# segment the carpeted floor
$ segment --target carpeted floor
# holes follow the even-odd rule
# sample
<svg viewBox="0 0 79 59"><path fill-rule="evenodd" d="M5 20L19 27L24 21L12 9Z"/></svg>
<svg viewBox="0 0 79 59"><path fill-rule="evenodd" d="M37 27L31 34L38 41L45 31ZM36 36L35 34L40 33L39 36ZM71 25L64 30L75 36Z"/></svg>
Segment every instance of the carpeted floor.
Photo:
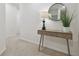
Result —
<svg viewBox="0 0 79 59"><path fill-rule="evenodd" d="M1 55L4 56L65 56L65 54L51 49L44 47L46 48L43 48L39 53L38 49L38 45L31 43L30 43L26 41L20 40L22 39L18 39L12 38L14 39L10 38L12 39L7 39L7 44L6 42L7 46L7 47L6 51Z"/></svg>

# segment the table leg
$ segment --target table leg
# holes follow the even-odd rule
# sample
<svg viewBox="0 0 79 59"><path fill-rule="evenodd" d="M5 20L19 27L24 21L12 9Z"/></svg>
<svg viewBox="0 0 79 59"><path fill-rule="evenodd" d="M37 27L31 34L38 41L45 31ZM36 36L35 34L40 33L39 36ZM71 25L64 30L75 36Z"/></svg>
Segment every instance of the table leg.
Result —
<svg viewBox="0 0 79 59"><path fill-rule="evenodd" d="M42 39L42 35L41 34L39 45L39 51L40 51Z"/></svg>
<svg viewBox="0 0 79 59"><path fill-rule="evenodd" d="M43 48L44 39L44 35L42 35L42 46Z"/></svg>
<svg viewBox="0 0 79 59"><path fill-rule="evenodd" d="M70 57L70 50L69 43L68 39L66 39L67 43L68 54Z"/></svg>

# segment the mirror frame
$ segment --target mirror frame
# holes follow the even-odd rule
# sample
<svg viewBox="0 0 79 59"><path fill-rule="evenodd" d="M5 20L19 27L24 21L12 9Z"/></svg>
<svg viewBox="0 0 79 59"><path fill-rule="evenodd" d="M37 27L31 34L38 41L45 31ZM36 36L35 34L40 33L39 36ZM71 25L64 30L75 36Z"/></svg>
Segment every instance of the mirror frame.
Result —
<svg viewBox="0 0 79 59"><path fill-rule="evenodd" d="M67 10L67 6L66 8L65 4L61 3L54 3L54 4L50 6L48 10L48 15L50 13L51 15L50 11L52 7L58 4L62 6L65 6L65 10ZM55 20L53 20L50 16L49 19L55 21L61 21L57 19ZM57 16L58 18L58 15Z"/></svg>

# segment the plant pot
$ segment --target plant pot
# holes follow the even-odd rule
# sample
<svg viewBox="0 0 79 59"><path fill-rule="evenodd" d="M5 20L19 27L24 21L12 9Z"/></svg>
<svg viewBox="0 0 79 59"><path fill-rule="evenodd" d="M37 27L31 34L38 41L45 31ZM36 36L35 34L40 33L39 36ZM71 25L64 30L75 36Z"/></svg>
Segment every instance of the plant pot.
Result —
<svg viewBox="0 0 79 59"><path fill-rule="evenodd" d="M70 27L63 27L63 31L65 32L69 32L70 31Z"/></svg>

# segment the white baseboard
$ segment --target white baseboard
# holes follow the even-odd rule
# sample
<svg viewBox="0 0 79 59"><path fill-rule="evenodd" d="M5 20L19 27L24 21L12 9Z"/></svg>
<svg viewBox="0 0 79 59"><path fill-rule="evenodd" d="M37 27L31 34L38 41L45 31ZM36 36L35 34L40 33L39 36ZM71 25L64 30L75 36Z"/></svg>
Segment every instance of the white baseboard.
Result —
<svg viewBox="0 0 79 59"><path fill-rule="evenodd" d="M26 41L36 44L40 44L37 42L37 43L32 40L28 40L28 39L22 36L21 35L20 39Z"/></svg>
<svg viewBox="0 0 79 59"><path fill-rule="evenodd" d="M6 47L4 48L3 49L0 53L0 55L3 55L1 54L5 52L7 48Z"/></svg>

